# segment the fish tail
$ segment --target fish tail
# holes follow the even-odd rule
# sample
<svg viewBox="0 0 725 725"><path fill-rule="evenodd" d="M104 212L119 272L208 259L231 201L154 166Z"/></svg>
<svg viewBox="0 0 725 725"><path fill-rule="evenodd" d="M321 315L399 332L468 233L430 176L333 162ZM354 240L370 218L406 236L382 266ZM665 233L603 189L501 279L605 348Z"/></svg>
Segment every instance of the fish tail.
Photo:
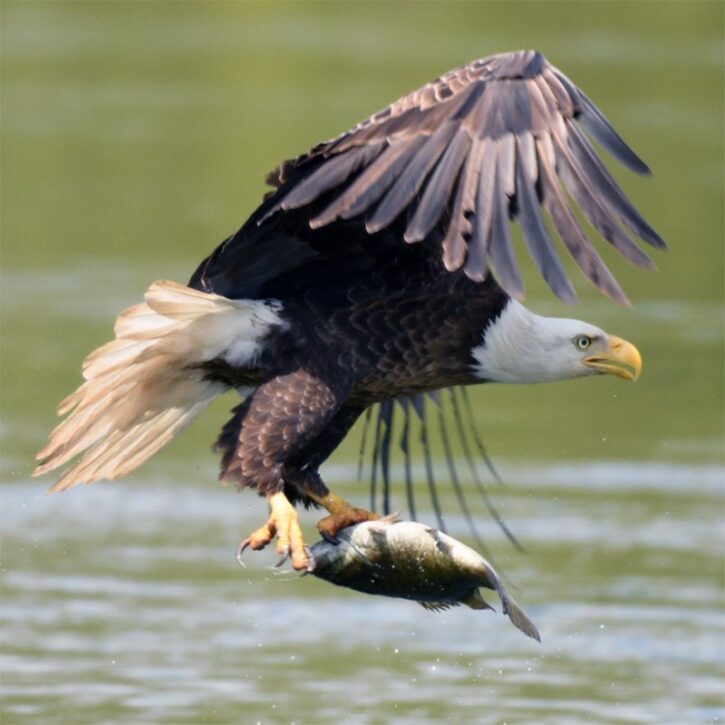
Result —
<svg viewBox="0 0 725 725"><path fill-rule="evenodd" d="M523 610L509 594L502 584L499 583L497 589L503 605L503 611L514 625L526 635L540 642L541 638L537 628Z"/></svg>

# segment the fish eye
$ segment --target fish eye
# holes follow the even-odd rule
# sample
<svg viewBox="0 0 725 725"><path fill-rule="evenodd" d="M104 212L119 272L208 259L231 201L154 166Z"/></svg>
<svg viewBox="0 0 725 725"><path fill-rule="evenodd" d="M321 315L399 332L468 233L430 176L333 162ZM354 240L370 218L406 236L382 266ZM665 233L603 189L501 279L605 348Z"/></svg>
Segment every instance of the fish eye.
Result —
<svg viewBox="0 0 725 725"><path fill-rule="evenodd" d="M576 347L580 350L584 350L588 349L591 345L593 341L591 337L584 335L580 335L575 338L574 343Z"/></svg>

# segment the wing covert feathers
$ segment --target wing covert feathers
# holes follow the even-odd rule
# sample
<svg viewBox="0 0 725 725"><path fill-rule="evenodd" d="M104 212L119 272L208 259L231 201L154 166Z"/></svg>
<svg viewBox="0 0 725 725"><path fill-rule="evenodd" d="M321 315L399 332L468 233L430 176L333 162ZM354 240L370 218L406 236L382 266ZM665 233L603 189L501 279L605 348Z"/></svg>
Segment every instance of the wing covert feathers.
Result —
<svg viewBox="0 0 725 725"><path fill-rule="evenodd" d="M640 174L650 173L648 167L622 139L590 99L536 51L518 51L482 59L448 73L399 100L337 138L316 146L309 154L283 164L267 178L279 191L260 223L273 214L319 202L309 224L313 229L361 215L368 233L376 233L403 217L405 243L416 243L432 237L440 241L443 264L450 272L462 268L471 279L482 280L490 269L509 294L521 298L524 289L509 230L509 218L518 221L530 254L552 290L566 302L575 302L576 295L559 260L540 206L548 212L554 230L581 270L603 293L624 304L627 300L574 215L570 197L579 206L589 223L632 264L648 268L652 262L634 243L625 228L650 245L663 249L665 244L629 201L593 149L587 134L624 165Z"/></svg>
<svg viewBox="0 0 725 725"><path fill-rule="evenodd" d="M53 492L104 479L117 479L134 470L181 431L226 386L206 379L199 365L224 353L233 344L234 356L253 355L260 323L265 311L256 308L264 303L227 300L223 297L198 291L170 281L157 281L146 292L144 303L129 308L118 316L114 329L116 338L93 352L85 359L83 373L86 382L59 404L58 414L67 416L51 433L49 443L36 457L41 462L32 475L38 476L57 468L79 454L85 454L52 488Z"/></svg>

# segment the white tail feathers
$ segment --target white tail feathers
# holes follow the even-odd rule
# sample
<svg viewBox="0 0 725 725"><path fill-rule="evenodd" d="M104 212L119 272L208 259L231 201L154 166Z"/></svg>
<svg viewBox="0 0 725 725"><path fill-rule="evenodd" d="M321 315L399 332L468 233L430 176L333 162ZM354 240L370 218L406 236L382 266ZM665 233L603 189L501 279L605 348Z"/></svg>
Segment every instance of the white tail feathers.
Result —
<svg viewBox="0 0 725 725"><path fill-rule="evenodd" d="M220 357L236 366L252 367L260 348L259 342L272 325L281 324L277 303L245 300L231 300L218 295L205 293L170 281L159 281L152 284L145 295L145 302L127 309L118 316L114 330L116 339L92 352L85 360L83 374L86 381L58 406L59 415L70 414L52 431L48 445L36 456L41 463L32 475L39 476L62 465L81 452L86 454L51 487L53 492L104 479L117 479L133 471L174 437L227 386L207 379L198 365Z"/></svg>

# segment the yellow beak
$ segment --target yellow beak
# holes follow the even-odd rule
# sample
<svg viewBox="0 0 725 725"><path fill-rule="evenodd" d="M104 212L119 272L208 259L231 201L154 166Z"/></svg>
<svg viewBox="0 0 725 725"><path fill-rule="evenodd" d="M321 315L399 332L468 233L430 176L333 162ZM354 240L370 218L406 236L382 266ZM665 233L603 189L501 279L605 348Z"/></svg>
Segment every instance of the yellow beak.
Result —
<svg viewBox="0 0 725 725"><path fill-rule="evenodd" d="M626 340L613 336L609 336L607 349L604 353L584 358L583 363L604 373L611 373L617 376L630 381L636 381L641 373L642 365L642 358L636 347Z"/></svg>

